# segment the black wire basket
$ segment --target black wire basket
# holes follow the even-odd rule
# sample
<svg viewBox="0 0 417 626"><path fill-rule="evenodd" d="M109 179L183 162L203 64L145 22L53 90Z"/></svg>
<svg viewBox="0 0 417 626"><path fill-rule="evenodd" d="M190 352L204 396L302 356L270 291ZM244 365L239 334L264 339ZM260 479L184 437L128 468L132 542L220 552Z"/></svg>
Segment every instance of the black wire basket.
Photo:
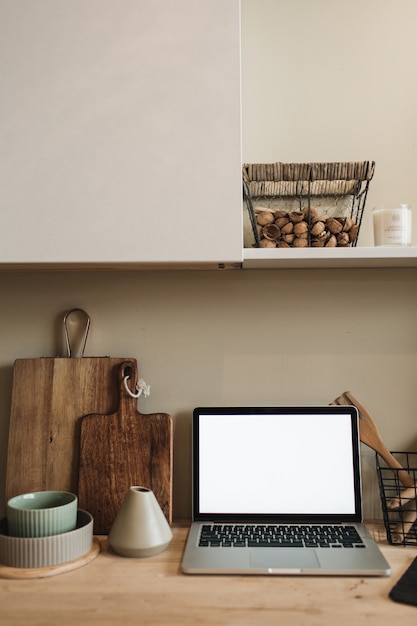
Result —
<svg viewBox="0 0 417 626"><path fill-rule="evenodd" d="M417 546L417 452L391 452L410 477L410 487L405 486L402 480L404 476L402 470L389 468L382 458L376 453L376 466L385 528L389 543L394 545Z"/></svg>
<svg viewBox="0 0 417 626"><path fill-rule="evenodd" d="M371 161L356 162L314 163L292 163L244 164L242 168L243 184L243 201L249 218L248 227L244 226L244 247L279 248L298 247L356 247L370 182L374 174L375 162Z"/></svg>

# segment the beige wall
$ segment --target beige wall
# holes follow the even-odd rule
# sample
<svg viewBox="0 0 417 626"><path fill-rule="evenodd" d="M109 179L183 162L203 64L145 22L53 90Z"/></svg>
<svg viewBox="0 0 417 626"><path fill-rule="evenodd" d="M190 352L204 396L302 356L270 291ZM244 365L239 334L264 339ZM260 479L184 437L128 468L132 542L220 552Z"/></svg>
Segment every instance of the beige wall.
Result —
<svg viewBox="0 0 417 626"><path fill-rule="evenodd" d="M348 4L338 0L242 0L243 63L243 161L248 162L299 162L376 160L376 171L371 187L359 241L359 245L373 245L372 206L380 203L405 202L417 207L417 75L415 69L417 46L415 27L417 20L417 3L413 0L351 0ZM417 216L414 222L414 245L417 245Z"/></svg>
<svg viewBox="0 0 417 626"><path fill-rule="evenodd" d="M340 270L193 272L0 272L0 505L4 499L4 478L13 363L16 358L56 355L55 327L62 313L72 307L86 308L93 321L86 354L137 357L141 375L151 386L151 397L139 401L140 412L167 411L173 415L175 424L175 447L174 504L176 517L190 516L190 423L192 408L199 404L327 403L346 389L351 389L377 419L382 435L391 449L417 449L417 424L414 393L417 367L417 273L411 270ZM416 205L416 110L417 88L414 69L417 43L414 32L417 15L415 0L354 0L348 4L331 0L243 0L243 161L376 160L377 166L360 243L367 246L372 240L370 209L374 203L398 199ZM380 513L372 455L365 449L364 462L365 514L369 517Z"/></svg>
<svg viewBox="0 0 417 626"><path fill-rule="evenodd" d="M166 411L172 414L175 424L175 515L183 517L190 514L190 418L194 405L215 404L328 403L346 389L351 389L377 419L383 436L393 449L417 449L417 427L414 395L417 366L417 339L415 328L417 305L417 276L414 270L254 271L216 272L68 272L0 273L1 312L0 415L1 472L4 473L7 429L14 358L56 356L55 328L63 311L76 306L85 308L91 316L92 326L86 352L88 356L106 355L138 358L140 375L151 387L151 397L139 401L140 412ZM373 457L365 456L364 484L368 514L374 514L378 504L374 483ZM331 434L323 433L331 446Z"/></svg>

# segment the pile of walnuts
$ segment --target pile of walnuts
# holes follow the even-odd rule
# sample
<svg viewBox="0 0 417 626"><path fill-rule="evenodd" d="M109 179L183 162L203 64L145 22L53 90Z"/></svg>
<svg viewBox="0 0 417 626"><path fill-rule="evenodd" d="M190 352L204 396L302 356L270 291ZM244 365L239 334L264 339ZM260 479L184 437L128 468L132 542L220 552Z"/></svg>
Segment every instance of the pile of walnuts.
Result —
<svg viewBox="0 0 417 626"><path fill-rule="evenodd" d="M317 210L313 207L306 207L299 211L290 212L260 207L256 207L255 212L257 225L261 247L266 248L309 247L325 247L350 246L357 238L359 227L352 218L340 217L328 217L320 216Z"/></svg>

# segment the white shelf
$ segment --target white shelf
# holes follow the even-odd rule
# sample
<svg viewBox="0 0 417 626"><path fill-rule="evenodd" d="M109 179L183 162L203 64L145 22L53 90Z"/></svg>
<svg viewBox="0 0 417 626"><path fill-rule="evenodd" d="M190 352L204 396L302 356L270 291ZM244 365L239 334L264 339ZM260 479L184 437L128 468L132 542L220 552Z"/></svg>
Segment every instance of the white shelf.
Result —
<svg viewBox="0 0 417 626"><path fill-rule="evenodd" d="M353 248L335 248L273 249L247 248L243 249L243 269L295 269L362 268L378 268L417 267L417 247L357 247Z"/></svg>

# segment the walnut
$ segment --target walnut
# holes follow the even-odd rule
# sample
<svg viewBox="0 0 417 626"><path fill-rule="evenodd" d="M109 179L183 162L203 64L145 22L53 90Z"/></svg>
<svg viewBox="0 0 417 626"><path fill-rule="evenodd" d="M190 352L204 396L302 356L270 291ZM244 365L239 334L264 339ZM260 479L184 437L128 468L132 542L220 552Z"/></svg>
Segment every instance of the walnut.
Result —
<svg viewBox="0 0 417 626"><path fill-rule="evenodd" d="M273 213L275 214L275 218L279 218L284 217L289 219L289 215L287 211L281 210L277 210Z"/></svg>
<svg viewBox="0 0 417 626"><path fill-rule="evenodd" d="M325 242L330 236L331 235L329 231L324 230L321 234L316 237L315 239L320 241Z"/></svg>
<svg viewBox="0 0 417 626"><path fill-rule="evenodd" d="M258 224L262 225L266 225L270 224L275 221L274 220L274 213L268 210L264 210L257 214L256 219Z"/></svg>
<svg viewBox="0 0 417 626"><path fill-rule="evenodd" d="M349 231L349 238L352 243L355 241L358 235L359 230L359 226L356 224L354 224Z"/></svg>
<svg viewBox="0 0 417 626"><path fill-rule="evenodd" d="M343 231L345 232L349 232L350 230L355 224L354 220L350 218L345 218L345 220L343 226Z"/></svg>
<svg viewBox="0 0 417 626"><path fill-rule="evenodd" d="M299 236L303 233L306 233L308 230L308 224L304 221L294 224L294 228L293 232L298 236Z"/></svg>
<svg viewBox="0 0 417 626"><path fill-rule="evenodd" d="M297 237L294 239L293 246L299 248L303 248L308 246L308 242L307 239L299 237Z"/></svg>
<svg viewBox="0 0 417 626"><path fill-rule="evenodd" d="M311 230L311 234L314 236L318 236L322 234L325 229L325 225L323 221L318 221L312 226Z"/></svg>
<svg viewBox="0 0 417 626"><path fill-rule="evenodd" d="M271 240L275 240L279 239L281 235L281 231L278 225L274 223L272 223L265 226L264 225L263 232L263 236L267 239Z"/></svg>
<svg viewBox="0 0 417 626"><path fill-rule="evenodd" d="M289 215L290 218L293 223L297 223L303 221L305 216L304 217L304 213L301 211L294 211L296 212L291 212Z"/></svg>
<svg viewBox="0 0 417 626"><path fill-rule="evenodd" d="M275 220L275 224L276 224L282 229L285 225L290 223L291 224L290 220L288 216L280 216L282 217L277 217Z"/></svg>
<svg viewBox="0 0 417 626"><path fill-rule="evenodd" d="M334 234L341 232L343 227L339 220L335 218L328 218L326 221L326 226L329 231Z"/></svg>
<svg viewBox="0 0 417 626"><path fill-rule="evenodd" d="M332 234L328 240L325 244L325 247L336 247L337 245L337 241L336 236Z"/></svg>
<svg viewBox="0 0 417 626"><path fill-rule="evenodd" d="M350 242L349 235L349 234L345 232L341 232L336 235L337 241L337 245L340 246L348 246Z"/></svg>
<svg viewBox="0 0 417 626"><path fill-rule="evenodd" d="M311 222L315 221L318 216L318 212L316 208L311 206L309 207L307 206L302 209L302 211L304 215L305 220L310 220Z"/></svg>
<svg viewBox="0 0 417 626"><path fill-rule="evenodd" d="M281 233L284 234L288 234L292 233L294 228L294 225L291 221L281 227Z"/></svg>
<svg viewBox="0 0 417 626"><path fill-rule="evenodd" d="M276 246L276 242L272 240L264 239L260 242L260 247L263 248L275 248Z"/></svg>

